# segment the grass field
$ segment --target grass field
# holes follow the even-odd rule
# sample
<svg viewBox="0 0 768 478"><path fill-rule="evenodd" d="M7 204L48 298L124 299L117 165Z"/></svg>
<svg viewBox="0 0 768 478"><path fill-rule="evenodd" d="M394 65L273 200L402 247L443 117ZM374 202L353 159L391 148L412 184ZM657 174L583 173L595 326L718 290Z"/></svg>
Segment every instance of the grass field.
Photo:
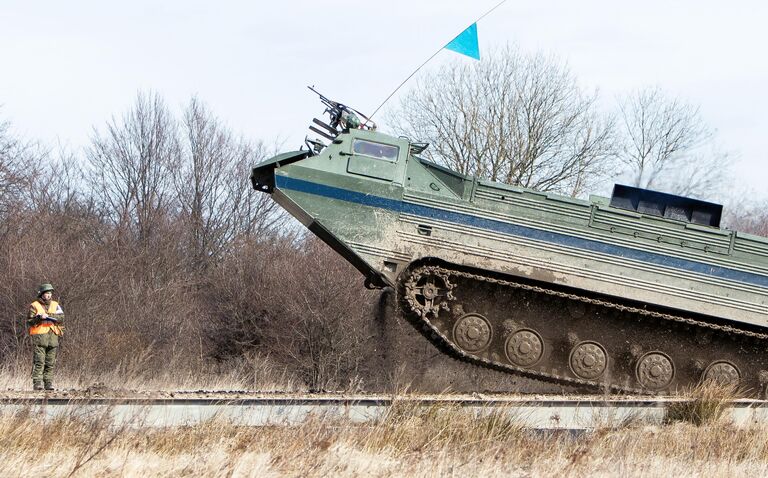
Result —
<svg viewBox="0 0 768 478"><path fill-rule="evenodd" d="M82 417L74 406L69 416L44 421L29 409L16 414L0 413L0 477L53 476L361 476L708 476L768 476L768 427L735 428L720 416L721 397L699 393L696 399L669 412L669 421L662 426L630 421L611 424L577 436L567 432L538 432L524 429L514 420L514 414L496 412L479 419L462 409L449 407L419 407L408 404L393 405L386 416L375 423L359 424L316 417L300 425L288 427L246 427L216 419L193 427L156 428L142 427L140 415L129 426L115 427L104 417Z"/></svg>

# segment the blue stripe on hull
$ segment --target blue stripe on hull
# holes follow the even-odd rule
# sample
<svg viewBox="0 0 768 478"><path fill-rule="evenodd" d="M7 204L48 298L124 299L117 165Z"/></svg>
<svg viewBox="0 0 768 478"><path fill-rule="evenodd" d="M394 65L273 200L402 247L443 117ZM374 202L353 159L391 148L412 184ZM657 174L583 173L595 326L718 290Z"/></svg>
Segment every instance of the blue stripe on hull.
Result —
<svg viewBox="0 0 768 478"><path fill-rule="evenodd" d="M640 250L528 227L422 205L418 205L329 186L284 176L276 175L276 187L373 207L454 223L501 233L599 253L681 270L768 288L768 276L756 274Z"/></svg>

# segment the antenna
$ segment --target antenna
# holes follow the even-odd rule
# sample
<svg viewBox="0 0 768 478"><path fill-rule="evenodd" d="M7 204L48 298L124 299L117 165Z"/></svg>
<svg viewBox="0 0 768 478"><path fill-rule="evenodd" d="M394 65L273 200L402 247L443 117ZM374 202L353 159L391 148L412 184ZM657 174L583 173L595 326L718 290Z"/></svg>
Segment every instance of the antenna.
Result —
<svg viewBox="0 0 768 478"><path fill-rule="evenodd" d="M365 121L364 125L391 99L402 86L406 83L422 68L450 43L450 41L441 47L417 68L404 80L392 92L374 111ZM478 22L491 13L507 1L508 0L503 0L471 23L476 23Z"/></svg>

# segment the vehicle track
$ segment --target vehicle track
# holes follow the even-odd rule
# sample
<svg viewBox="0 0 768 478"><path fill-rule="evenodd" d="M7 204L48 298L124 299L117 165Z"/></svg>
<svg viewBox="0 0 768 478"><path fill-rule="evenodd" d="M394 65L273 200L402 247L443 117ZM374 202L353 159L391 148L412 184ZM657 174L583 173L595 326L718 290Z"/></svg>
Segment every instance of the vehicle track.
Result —
<svg viewBox="0 0 768 478"><path fill-rule="evenodd" d="M740 387L742 392L754 397L764 396L766 384L768 334L591 296L478 272L442 263L414 264L402 274L399 285L400 303L411 323L441 351L457 359L483 367L509 372L551 383L575 386L581 389L614 393L645 394L669 393L694 386L705 378ZM539 306L547 300L555 301L549 313L556 317L531 316L507 320L518 311L492 307L494 301L509 302L509 295L530 294L532 302ZM577 320L567 316L566 309L574 305L590 308L586 318ZM573 326L579 322L589 340L579 339L579 331ZM520 309L526 309L520 297Z"/></svg>

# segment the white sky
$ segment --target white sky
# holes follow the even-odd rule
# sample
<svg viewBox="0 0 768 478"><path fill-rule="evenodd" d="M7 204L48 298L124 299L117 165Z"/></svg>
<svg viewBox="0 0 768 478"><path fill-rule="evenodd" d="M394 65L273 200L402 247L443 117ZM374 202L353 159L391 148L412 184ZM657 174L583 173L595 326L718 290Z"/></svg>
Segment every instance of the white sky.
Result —
<svg viewBox="0 0 768 478"><path fill-rule="evenodd" d="M130 106L139 88L159 91L172 106L179 107L195 93L231 128L251 139L284 140L285 149L298 149L312 117L322 113L319 102L305 87L312 84L327 96L369 113L417 66L499 0L454 1L402 0L344 2L332 0L186 1L131 0L122 4L100 0L39 1L2 0L0 12L0 117L11 120L17 133L52 144L60 142L74 149L87 145L92 129ZM512 43L529 52L544 51L566 60L585 88L598 88L606 103L630 89L652 85L700 106L703 117L717 132L722 148L737 153L735 193L768 197L768 90L768 3L755 1L729 2L702 0L624 2L612 1L510 0L478 24L481 55L491 47ZM456 58L453 52L443 51L429 64L429 69Z"/></svg>

